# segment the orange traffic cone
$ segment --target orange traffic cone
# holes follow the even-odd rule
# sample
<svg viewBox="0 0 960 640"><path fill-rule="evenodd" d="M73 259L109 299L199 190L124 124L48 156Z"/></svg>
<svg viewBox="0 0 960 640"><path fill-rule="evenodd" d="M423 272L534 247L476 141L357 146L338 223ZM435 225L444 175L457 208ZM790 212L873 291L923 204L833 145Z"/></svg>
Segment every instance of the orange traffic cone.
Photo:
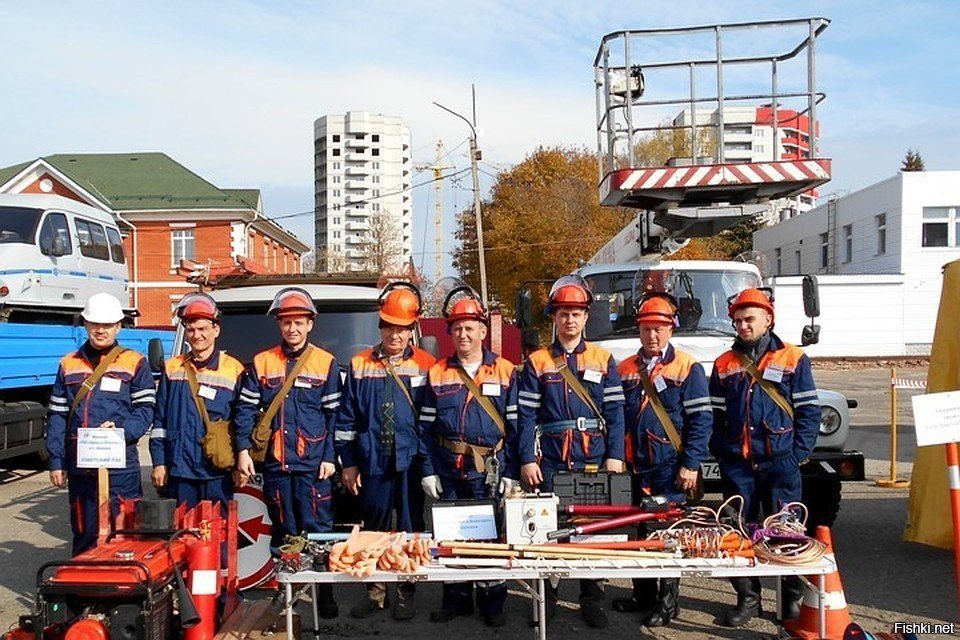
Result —
<svg viewBox="0 0 960 640"><path fill-rule="evenodd" d="M843 640L845 631L851 621L838 570L826 575L824 599L825 613L825 623L824 634L820 636L818 602L816 590L807 586L805 589L799 617L785 622L784 627L792 637L807 640L822 638L828 640ZM827 546L825 556L836 564L829 526L818 526L815 538ZM818 584L819 575L806 578L813 584Z"/></svg>

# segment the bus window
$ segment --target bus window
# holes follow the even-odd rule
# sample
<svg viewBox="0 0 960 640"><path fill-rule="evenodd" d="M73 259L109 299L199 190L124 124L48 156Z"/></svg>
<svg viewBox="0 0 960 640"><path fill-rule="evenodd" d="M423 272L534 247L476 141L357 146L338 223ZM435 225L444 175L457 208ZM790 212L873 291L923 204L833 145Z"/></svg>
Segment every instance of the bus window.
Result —
<svg viewBox="0 0 960 640"><path fill-rule="evenodd" d="M104 260L110 260L110 253L104 228L99 224L77 218L75 221L80 244L80 251L83 256Z"/></svg>
<svg viewBox="0 0 960 640"><path fill-rule="evenodd" d="M110 251L113 262L121 264L125 263L123 244L119 232L112 228L107 228L107 236L109 241Z"/></svg>

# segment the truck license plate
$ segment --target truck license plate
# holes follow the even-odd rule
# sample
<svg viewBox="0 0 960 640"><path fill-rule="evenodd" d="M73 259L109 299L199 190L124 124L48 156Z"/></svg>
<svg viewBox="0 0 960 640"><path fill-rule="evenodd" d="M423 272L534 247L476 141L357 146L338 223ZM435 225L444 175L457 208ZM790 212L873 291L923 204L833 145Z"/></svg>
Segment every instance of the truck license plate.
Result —
<svg viewBox="0 0 960 640"><path fill-rule="evenodd" d="M719 464L716 462L703 462L701 465L701 472L704 480L707 481L720 480Z"/></svg>

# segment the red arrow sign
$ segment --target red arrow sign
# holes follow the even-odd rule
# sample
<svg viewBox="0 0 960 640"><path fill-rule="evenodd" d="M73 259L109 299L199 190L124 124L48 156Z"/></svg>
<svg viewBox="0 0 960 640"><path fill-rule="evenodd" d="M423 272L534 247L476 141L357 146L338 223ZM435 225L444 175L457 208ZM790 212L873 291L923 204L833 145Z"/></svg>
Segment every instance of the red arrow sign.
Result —
<svg viewBox="0 0 960 640"><path fill-rule="evenodd" d="M263 514L259 514L254 517L239 523L239 529L251 540L256 541L262 535L271 535L272 529L270 525L263 522Z"/></svg>

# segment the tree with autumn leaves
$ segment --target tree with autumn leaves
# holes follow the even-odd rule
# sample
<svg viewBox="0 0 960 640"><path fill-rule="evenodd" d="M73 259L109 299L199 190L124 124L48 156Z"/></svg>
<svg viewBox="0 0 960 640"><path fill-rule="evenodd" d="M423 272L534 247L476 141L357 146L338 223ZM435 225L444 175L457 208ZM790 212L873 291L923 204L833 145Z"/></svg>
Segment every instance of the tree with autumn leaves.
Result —
<svg viewBox="0 0 960 640"><path fill-rule="evenodd" d="M629 209L599 206L597 156L582 148L540 147L516 166L499 174L489 199L481 205L488 289L491 302L512 316L515 304L515 293L522 283L533 280L549 280L576 269L580 261L588 258L631 220L634 212ZM467 283L479 290L478 258L473 209L459 214L456 235L459 244L453 251L453 266Z"/></svg>

